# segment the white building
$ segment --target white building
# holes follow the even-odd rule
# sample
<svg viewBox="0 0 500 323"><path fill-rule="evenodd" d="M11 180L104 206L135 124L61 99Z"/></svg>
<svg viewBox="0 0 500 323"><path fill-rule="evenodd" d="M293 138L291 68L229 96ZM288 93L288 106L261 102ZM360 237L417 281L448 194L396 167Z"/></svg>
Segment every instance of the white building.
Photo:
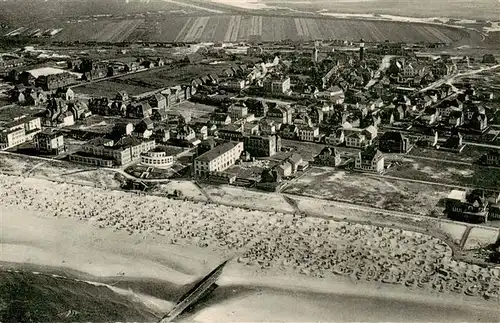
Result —
<svg viewBox="0 0 500 323"><path fill-rule="evenodd" d="M231 120L234 121L241 119L247 116L248 114L248 108L242 103L240 104L234 104L230 106L228 110Z"/></svg>
<svg viewBox="0 0 500 323"><path fill-rule="evenodd" d="M209 175L214 172L221 172L232 166L240 157L244 149L244 145L243 142L230 142L220 145L201 155L195 158L194 163L194 171L196 176L204 177Z"/></svg>
<svg viewBox="0 0 500 323"><path fill-rule="evenodd" d="M306 125L299 127L299 139L303 141L305 141L314 142L318 137L319 139L319 128L317 127L313 127Z"/></svg>
<svg viewBox="0 0 500 323"><path fill-rule="evenodd" d="M5 125L0 128L0 148L2 150L11 148L21 144L25 142L33 140L36 135L41 132L41 119L38 117L29 117L23 116L16 119L12 122Z"/></svg>
<svg viewBox="0 0 500 323"><path fill-rule="evenodd" d="M142 154L141 155L141 164L148 166L160 168L167 168L171 167L174 163L174 155L166 150L158 147L153 150Z"/></svg>

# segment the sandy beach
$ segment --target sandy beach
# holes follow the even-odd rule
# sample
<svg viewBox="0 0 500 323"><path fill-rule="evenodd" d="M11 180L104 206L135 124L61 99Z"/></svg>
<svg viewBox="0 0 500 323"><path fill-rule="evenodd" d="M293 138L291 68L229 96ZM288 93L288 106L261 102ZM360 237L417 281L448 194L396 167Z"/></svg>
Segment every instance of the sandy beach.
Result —
<svg viewBox="0 0 500 323"><path fill-rule="evenodd" d="M149 306L159 314L170 307L177 293L215 266L223 259L234 256L234 261L226 268L213 298L184 316L185 320L202 322L225 321L351 321L355 320L404 321L499 321L498 293L500 286L500 270L496 268L483 268L453 260L451 249L437 238L404 230L302 217L297 215L248 210L205 203L198 203L67 184L56 184L40 179L0 175L1 262L17 264L21 268L27 264L56 268L70 275L114 285L162 300L156 303L150 299ZM158 288L164 282L169 288Z"/></svg>

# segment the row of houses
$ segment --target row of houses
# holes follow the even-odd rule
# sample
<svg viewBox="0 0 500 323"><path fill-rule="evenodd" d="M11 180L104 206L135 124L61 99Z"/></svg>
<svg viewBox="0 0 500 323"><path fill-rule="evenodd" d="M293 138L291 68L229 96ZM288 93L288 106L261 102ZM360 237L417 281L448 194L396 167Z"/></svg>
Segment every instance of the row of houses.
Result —
<svg viewBox="0 0 500 323"><path fill-rule="evenodd" d="M337 148L333 147L327 146L317 155L314 158L314 164L322 166L335 167L343 166L348 167L352 167L356 170L367 172L382 173L385 168L385 159L382 152L374 146L367 147L356 154L353 160L340 154Z"/></svg>
<svg viewBox="0 0 500 323"><path fill-rule="evenodd" d="M474 189L470 190L452 190L445 201L445 207L449 217L459 220L463 220L475 222L487 222L490 220L500 220L500 194L487 197L486 198L484 190L478 189Z"/></svg>
<svg viewBox="0 0 500 323"><path fill-rule="evenodd" d="M126 165L140 160L143 153L147 153L156 147L155 141L153 140L140 139L130 135L126 135L116 139L117 138L103 137L94 139L89 141L83 145L81 151L70 155L68 160L75 162L90 165L108 167L112 167Z"/></svg>
<svg viewBox="0 0 500 323"><path fill-rule="evenodd" d="M125 91L119 91L113 100L105 97L97 98L91 98L88 103L90 111L94 114L109 116L120 116L137 119L149 117L159 121L165 121L167 116L166 109L174 105L185 101L191 99L191 88L188 86L174 86L154 94L147 98L139 100L132 100Z"/></svg>

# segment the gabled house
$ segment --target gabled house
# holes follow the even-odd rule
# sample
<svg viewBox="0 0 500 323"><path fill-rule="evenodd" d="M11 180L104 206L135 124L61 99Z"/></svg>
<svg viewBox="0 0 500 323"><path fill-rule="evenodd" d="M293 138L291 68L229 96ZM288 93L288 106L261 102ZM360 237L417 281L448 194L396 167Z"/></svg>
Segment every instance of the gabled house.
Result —
<svg viewBox="0 0 500 323"><path fill-rule="evenodd" d="M464 115L462 111L460 110L453 110L449 115L447 124L452 127L459 127L463 125L464 121Z"/></svg>
<svg viewBox="0 0 500 323"><path fill-rule="evenodd" d="M382 173L384 170L384 157L382 153L377 149L373 147L368 147L357 154L355 161L355 169L364 171Z"/></svg>
<svg viewBox="0 0 500 323"><path fill-rule="evenodd" d="M425 124L430 125L431 125L437 122L439 115L439 113L437 109L432 107L428 107L430 108L426 108L420 115L420 120L422 120Z"/></svg>
<svg viewBox="0 0 500 323"><path fill-rule="evenodd" d="M396 131L387 131L380 137L379 142L379 150L383 152L392 153L406 153L410 147L409 139L400 132Z"/></svg>
<svg viewBox="0 0 500 323"><path fill-rule="evenodd" d="M74 125L75 122L73 114L68 110L68 105L63 99L57 98L52 98L48 103L48 104L43 117L45 126L54 127L62 127Z"/></svg>
<svg viewBox="0 0 500 323"><path fill-rule="evenodd" d="M75 120L80 120L88 117L92 114L90 110L87 105L83 102L78 100L76 101L70 101L68 104L68 110L72 113L74 121Z"/></svg>
<svg viewBox="0 0 500 323"><path fill-rule="evenodd" d="M126 114L128 118L143 119L141 118L151 117L152 115L152 109L148 102L132 102L131 104L127 106L127 109Z"/></svg>
<svg viewBox="0 0 500 323"><path fill-rule="evenodd" d="M495 149L491 149L493 150L490 150L484 155L482 159L484 164L490 166L495 166L500 167L500 150Z"/></svg>
<svg viewBox="0 0 500 323"><path fill-rule="evenodd" d="M213 113L210 119L210 121L214 124L219 126L228 125L232 122L230 115L225 113L219 113L215 112L217 113Z"/></svg>
<svg viewBox="0 0 500 323"><path fill-rule="evenodd" d="M115 99L117 101L125 102L125 103L130 101L130 98L127 92L122 90L118 92L117 93Z"/></svg>
<svg viewBox="0 0 500 323"><path fill-rule="evenodd" d="M243 103L238 103L240 104L233 104L228 108L228 112L231 119L232 120L238 120L243 118L247 116L248 114L248 110L247 106Z"/></svg>
<svg viewBox="0 0 500 323"><path fill-rule="evenodd" d="M286 124L282 126L280 132L281 130L282 137L288 139L297 139L299 136L299 129L296 125L292 124Z"/></svg>
<svg viewBox="0 0 500 323"><path fill-rule="evenodd" d="M269 109L267 113L267 118L281 124L288 124L292 123L293 117L293 109L291 109L291 107L284 105L273 103L268 103Z"/></svg>
<svg viewBox="0 0 500 323"><path fill-rule="evenodd" d="M155 142L159 143L163 143L163 144L167 143L170 139L170 130L168 129L163 128L159 128L155 130L151 138L155 140Z"/></svg>
<svg viewBox="0 0 500 323"><path fill-rule="evenodd" d="M143 119L135 126L134 131L138 138L142 138L146 139L150 138L153 134L154 127L153 122L149 117L147 117Z"/></svg>
<svg viewBox="0 0 500 323"><path fill-rule="evenodd" d="M164 95L160 94L161 93L156 93L149 99L149 103L152 108L152 109L165 110L167 107L167 101Z"/></svg>
<svg viewBox="0 0 500 323"><path fill-rule="evenodd" d="M265 135L269 135L274 134L277 132L276 126L274 121L265 119L262 119L259 124L259 129L261 134Z"/></svg>
<svg viewBox="0 0 500 323"><path fill-rule="evenodd" d="M333 145L331 146L343 144L345 141L345 133L343 128L339 128L330 134L329 136L325 137L325 143L328 145Z"/></svg>
<svg viewBox="0 0 500 323"><path fill-rule="evenodd" d="M301 125L297 128L299 128L299 139L303 141L306 141L313 142L319 139L319 129L317 126Z"/></svg>
<svg viewBox="0 0 500 323"><path fill-rule="evenodd" d="M153 109L151 118L155 121L159 121L160 122L165 121L168 119L168 115L165 109Z"/></svg>
<svg viewBox="0 0 500 323"><path fill-rule="evenodd" d="M369 146L369 144L365 136L362 132L352 132L350 133L345 135L345 141L346 147L357 148L363 148Z"/></svg>
<svg viewBox="0 0 500 323"><path fill-rule="evenodd" d="M333 147L326 147L322 149L322 150L319 154L314 157L314 163L318 165L335 167L339 166L341 162L341 158L339 152Z"/></svg>
<svg viewBox="0 0 500 323"><path fill-rule="evenodd" d="M450 137L446 139L445 143L437 148L447 150L455 152L461 152L465 146L463 143L463 135L457 131L454 131Z"/></svg>
<svg viewBox="0 0 500 323"><path fill-rule="evenodd" d="M298 171L305 170L303 169L307 168L308 163L305 161L303 159L301 155L297 153L293 153L291 156L286 159L292 166L292 174L294 174Z"/></svg>
<svg viewBox="0 0 500 323"><path fill-rule="evenodd" d="M199 140L203 140L207 139L208 135L208 127L203 123L198 122L191 125L191 126L195 132L196 136Z"/></svg>
<svg viewBox="0 0 500 323"><path fill-rule="evenodd" d="M182 123L181 122L175 130L175 139L186 142L191 142L196 139L196 134L194 130L189 126L185 124Z"/></svg>

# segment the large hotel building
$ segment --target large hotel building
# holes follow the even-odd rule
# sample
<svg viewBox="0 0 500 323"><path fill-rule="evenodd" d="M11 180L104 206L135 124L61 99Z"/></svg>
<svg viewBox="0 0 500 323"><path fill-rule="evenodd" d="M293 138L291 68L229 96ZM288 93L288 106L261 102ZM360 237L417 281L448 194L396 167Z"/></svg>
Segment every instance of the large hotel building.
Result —
<svg viewBox="0 0 500 323"><path fill-rule="evenodd" d="M194 171L196 176L205 177L209 175L214 172L221 172L232 166L240 157L244 149L244 145L243 142L228 142L216 147L194 159Z"/></svg>

